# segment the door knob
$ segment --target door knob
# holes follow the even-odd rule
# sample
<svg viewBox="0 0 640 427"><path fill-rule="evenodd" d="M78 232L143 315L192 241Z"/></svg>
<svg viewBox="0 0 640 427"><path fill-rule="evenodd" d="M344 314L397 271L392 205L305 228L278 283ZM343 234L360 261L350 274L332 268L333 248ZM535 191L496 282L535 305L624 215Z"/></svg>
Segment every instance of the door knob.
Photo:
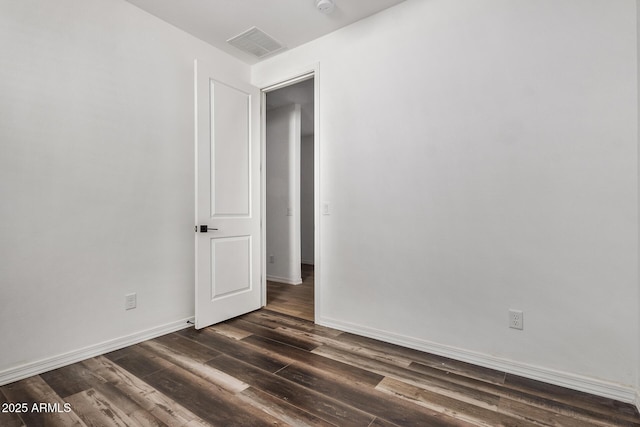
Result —
<svg viewBox="0 0 640 427"><path fill-rule="evenodd" d="M209 227L206 225L201 225L199 226L199 230L201 233L205 233L209 231L216 231L219 229L215 228Z"/></svg>

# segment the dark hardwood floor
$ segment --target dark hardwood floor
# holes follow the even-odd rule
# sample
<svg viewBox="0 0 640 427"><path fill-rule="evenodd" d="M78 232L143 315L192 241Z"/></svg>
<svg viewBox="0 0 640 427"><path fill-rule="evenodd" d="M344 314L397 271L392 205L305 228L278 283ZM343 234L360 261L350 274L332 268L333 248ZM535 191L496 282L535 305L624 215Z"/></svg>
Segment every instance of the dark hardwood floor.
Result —
<svg viewBox="0 0 640 427"><path fill-rule="evenodd" d="M267 284L267 308L273 311L294 316L314 322L314 268L312 265L302 264L301 268L303 284L292 286L292 285L268 281Z"/></svg>
<svg viewBox="0 0 640 427"><path fill-rule="evenodd" d="M0 413L0 426L265 426L269 425L320 426L640 426L640 418L634 406L557 387L315 325L310 321L285 313L276 302L263 309L199 331L190 328L1 387L0 403L16 402L59 404L60 412ZM280 289L269 298L282 302L289 298ZM64 412L64 403L70 404L70 412ZM305 311L298 308L285 308L292 312Z"/></svg>

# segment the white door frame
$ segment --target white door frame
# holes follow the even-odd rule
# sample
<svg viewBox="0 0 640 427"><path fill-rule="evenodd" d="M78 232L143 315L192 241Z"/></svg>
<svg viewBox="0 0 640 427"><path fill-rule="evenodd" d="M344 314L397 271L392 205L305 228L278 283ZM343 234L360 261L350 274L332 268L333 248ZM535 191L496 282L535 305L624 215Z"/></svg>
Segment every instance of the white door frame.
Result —
<svg viewBox="0 0 640 427"><path fill-rule="evenodd" d="M310 78L314 77L314 285L314 313L315 323L318 323L319 319L321 296L321 271L320 210L320 196L321 192L320 181L320 129L319 125L320 109L319 86L320 82L319 69L319 62L311 66L305 67L294 73L286 74L267 83L259 85L261 89L261 170L261 255L262 307L266 306L267 300L266 271L267 260L266 241L266 94L274 90L291 85Z"/></svg>

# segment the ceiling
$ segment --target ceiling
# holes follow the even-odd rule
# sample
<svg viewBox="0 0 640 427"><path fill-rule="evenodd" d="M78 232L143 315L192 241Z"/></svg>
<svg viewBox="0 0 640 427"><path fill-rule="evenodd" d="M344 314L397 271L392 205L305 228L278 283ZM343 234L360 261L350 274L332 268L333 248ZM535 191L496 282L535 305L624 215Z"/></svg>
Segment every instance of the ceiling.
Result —
<svg viewBox="0 0 640 427"><path fill-rule="evenodd" d="M269 116L269 110L293 104L299 104L301 107L301 135L304 136L312 135L314 132L314 79L313 78L266 93L267 119Z"/></svg>
<svg viewBox="0 0 640 427"><path fill-rule="evenodd" d="M249 64L253 64L261 60L230 45L225 41L253 27L257 27L284 45L285 49L263 58L267 58L315 39L399 3L405 0L335 0L336 6L332 14L324 15L315 8L315 0L126 0L138 7Z"/></svg>
<svg viewBox="0 0 640 427"><path fill-rule="evenodd" d="M292 104L297 104L304 105L309 103L313 103L314 85L314 79L310 78L301 82L272 91L268 92L267 93L266 105L268 110Z"/></svg>

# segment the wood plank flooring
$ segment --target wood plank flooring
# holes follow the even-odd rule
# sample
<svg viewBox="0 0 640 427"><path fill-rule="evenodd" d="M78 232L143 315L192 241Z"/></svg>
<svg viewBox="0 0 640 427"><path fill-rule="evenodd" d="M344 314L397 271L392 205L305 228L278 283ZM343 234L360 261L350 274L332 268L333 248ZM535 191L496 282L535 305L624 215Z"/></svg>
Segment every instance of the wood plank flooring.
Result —
<svg viewBox="0 0 640 427"><path fill-rule="evenodd" d="M302 277L303 283L300 285L292 285L268 281L267 284L267 308L273 311L290 315L311 321L314 321L314 266L305 264L302 264Z"/></svg>
<svg viewBox="0 0 640 427"><path fill-rule="evenodd" d="M0 403L49 403L54 412L0 413L0 426L275 426L569 426L640 426L640 418L634 406L549 385L476 366L315 325L310 321L271 309L271 304L266 308L199 331L190 328L4 386L0 388ZM64 403L71 405L67 413L64 409ZM274 298L288 299L283 293Z"/></svg>

